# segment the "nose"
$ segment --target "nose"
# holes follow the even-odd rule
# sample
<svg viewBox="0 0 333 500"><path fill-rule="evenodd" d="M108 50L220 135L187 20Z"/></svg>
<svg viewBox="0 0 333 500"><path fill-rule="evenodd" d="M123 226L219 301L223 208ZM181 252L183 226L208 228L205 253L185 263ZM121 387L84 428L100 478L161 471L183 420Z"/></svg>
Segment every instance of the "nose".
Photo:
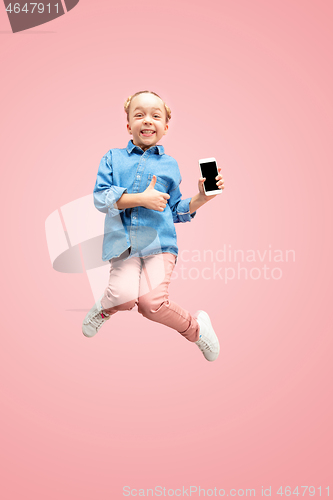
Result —
<svg viewBox="0 0 333 500"><path fill-rule="evenodd" d="M150 123L151 125L152 121L151 118L148 116L147 115L144 119L144 123Z"/></svg>

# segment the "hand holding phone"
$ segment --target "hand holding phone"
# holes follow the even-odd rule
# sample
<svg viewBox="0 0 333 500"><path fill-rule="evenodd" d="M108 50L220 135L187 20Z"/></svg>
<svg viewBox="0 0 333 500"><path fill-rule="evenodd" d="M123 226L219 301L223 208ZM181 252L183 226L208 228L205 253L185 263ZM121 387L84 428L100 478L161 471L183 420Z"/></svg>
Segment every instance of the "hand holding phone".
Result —
<svg viewBox="0 0 333 500"><path fill-rule="evenodd" d="M205 194L208 196L216 195L222 193L222 189L217 187L217 180L216 178L219 174L217 164L215 158L208 158L199 160L199 165L202 177L206 179L203 184Z"/></svg>

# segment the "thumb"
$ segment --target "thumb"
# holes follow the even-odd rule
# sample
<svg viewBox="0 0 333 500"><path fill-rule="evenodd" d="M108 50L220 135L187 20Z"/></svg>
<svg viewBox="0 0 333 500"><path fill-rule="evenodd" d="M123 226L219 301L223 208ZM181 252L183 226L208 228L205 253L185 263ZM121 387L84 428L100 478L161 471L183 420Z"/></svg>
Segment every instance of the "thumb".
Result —
<svg viewBox="0 0 333 500"><path fill-rule="evenodd" d="M153 176L149 186L150 188L154 188L154 187L156 183L156 177L154 174Z"/></svg>

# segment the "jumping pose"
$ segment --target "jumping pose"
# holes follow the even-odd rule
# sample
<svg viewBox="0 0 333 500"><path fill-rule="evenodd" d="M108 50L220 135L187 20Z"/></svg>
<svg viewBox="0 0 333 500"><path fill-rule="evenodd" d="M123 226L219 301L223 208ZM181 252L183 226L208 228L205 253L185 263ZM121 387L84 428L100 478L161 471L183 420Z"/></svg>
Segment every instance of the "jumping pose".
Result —
<svg viewBox="0 0 333 500"><path fill-rule="evenodd" d="M191 221L200 207L216 196L206 196L203 185L205 178L201 177L198 182L199 192L192 198L183 199L179 187L182 179L176 160L164 153L164 147L157 144L168 131L171 110L156 93L148 91L141 91L129 97L124 106L127 117L127 129L132 138L124 149L113 148L101 159L94 191L94 204L98 210L105 213L105 223L102 260L111 262L109 283L102 296L85 317L82 328L85 337L93 337L103 324L119 311L130 310L137 304L139 313L151 320L165 325L179 332L184 338L198 346L207 360L215 361L219 354L219 342L206 311L199 310L193 315L169 299L168 289L172 273L177 261L178 251L175 223ZM218 189L225 189L220 167L215 181Z"/></svg>

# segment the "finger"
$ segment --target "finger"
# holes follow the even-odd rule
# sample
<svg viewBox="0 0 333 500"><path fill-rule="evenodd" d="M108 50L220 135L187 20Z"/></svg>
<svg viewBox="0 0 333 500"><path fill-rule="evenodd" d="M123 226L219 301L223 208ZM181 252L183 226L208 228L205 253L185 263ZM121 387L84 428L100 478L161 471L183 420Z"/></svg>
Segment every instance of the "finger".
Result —
<svg viewBox="0 0 333 500"><path fill-rule="evenodd" d="M154 174L149 185L149 187L154 187L156 183L156 179L157 179L155 175Z"/></svg>

